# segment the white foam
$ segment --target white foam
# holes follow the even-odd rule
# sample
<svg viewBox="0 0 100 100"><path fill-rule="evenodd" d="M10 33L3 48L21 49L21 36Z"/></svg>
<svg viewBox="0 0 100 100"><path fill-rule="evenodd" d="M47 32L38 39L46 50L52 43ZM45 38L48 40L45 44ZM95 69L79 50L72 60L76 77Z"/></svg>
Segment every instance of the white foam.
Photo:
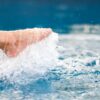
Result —
<svg viewBox="0 0 100 100"><path fill-rule="evenodd" d="M34 44L33 44L29 46L21 53L16 57L14 58L10 58L5 55L1 50L0 53L0 78L5 77L6 77L10 80L15 80L17 81L16 77L20 78L19 77L19 76L22 77L22 73L25 73L29 75L30 76L36 74L41 74L45 72L46 70L55 66L57 66L58 60L59 55L56 48L57 47L58 35L56 33L52 33L50 36L38 43Z"/></svg>

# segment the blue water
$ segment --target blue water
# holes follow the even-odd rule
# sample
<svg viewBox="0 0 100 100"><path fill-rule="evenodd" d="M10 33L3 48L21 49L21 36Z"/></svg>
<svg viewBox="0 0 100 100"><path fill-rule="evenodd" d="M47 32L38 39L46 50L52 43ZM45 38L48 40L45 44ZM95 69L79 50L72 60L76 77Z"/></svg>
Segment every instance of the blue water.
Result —
<svg viewBox="0 0 100 100"><path fill-rule="evenodd" d="M38 80L34 80L34 77L30 77L31 82L27 84L22 84L13 83L6 79L6 77L0 79L0 100L100 100L100 46L100 39L99 35L94 36L88 35L91 34L90 28L91 29L90 25L94 25L92 28L94 32L94 26L98 24L99 25L98 29L100 30L100 15L99 11L100 7L99 4L100 4L99 0L95 0L95 2L90 0L79 1L75 2L76 1L60 0L16 0L18 1L12 0L1 0L0 3L0 30L11 30L27 28L38 27L51 27L55 32L64 33L70 33L71 29L69 27L77 24L79 25L78 27L83 24L83 31L86 29L86 33L90 33L84 37L82 34L82 37L79 33L83 33L82 32L78 31L79 37L77 39L77 35L75 35L70 38L66 38L66 36L65 35L63 39L61 35L60 38L59 45L64 46L65 50L60 52L60 56L61 55L59 59L65 63L65 65L63 66L58 66L54 69L49 70L42 75L36 76ZM90 29L85 28L84 29L84 24L85 24L89 25ZM72 33L76 33L78 32L76 31L72 30ZM25 74L22 80L23 82L25 78ZM96 26L95 30L97 30Z"/></svg>
<svg viewBox="0 0 100 100"><path fill-rule="evenodd" d="M26 79L27 75L21 75L23 76L22 81L26 82L23 84L16 83L16 81L14 82L9 81L6 77L0 79L0 99L7 100L99 100L100 98L100 53L100 44L99 46L100 40L100 36L98 35L88 35L84 34L86 35L70 35L60 36L59 46L60 45L64 47L63 49L59 51L60 55L59 61L60 59L63 63L64 61L64 65L58 66L56 66L56 68L49 69L43 74L32 76ZM27 83L28 79L30 81ZM79 38L79 36L81 37L83 38ZM36 77L36 79L33 78Z"/></svg>
<svg viewBox="0 0 100 100"><path fill-rule="evenodd" d="M55 31L59 33L68 33L70 30L69 26L73 25L74 24L90 24L94 25L96 24L100 24L100 15L99 11L100 7L100 1L98 0L93 1L87 0L80 0L76 1L72 0L71 1L67 0L30 0L6 0L1 0L0 3L0 29L3 30L10 30L26 28L39 27L49 27L53 29Z"/></svg>

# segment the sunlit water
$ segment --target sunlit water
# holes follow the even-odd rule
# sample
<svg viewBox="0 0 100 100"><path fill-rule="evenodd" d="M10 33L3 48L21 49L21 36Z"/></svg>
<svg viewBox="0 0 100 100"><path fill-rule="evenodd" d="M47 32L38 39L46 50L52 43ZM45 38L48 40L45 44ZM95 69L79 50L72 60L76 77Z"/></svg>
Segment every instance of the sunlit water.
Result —
<svg viewBox="0 0 100 100"><path fill-rule="evenodd" d="M60 64L59 64L54 67L53 66L46 68L46 69L42 74L39 66L39 68L37 72L41 72L39 74L35 74L32 76L29 75L29 72L28 74L22 73L19 78L12 80L16 80L13 82L9 81L6 77L1 78L0 83L0 100L99 100L100 98L100 43L100 36L98 35L86 35L88 34L83 35L77 34L79 35L74 34L76 35L60 35L59 44L58 42L57 50L58 50L60 54L58 61L62 63ZM21 79L22 80L16 83L15 82ZM44 67L42 66L45 70L45 63ZM14 75L12 75L8 77L12 77ZM24 58L25 59L29 60L30 59ZM19 83L23 83L24 84L19 84ZM45 59L50 59L48 58L47 58ZM29 82L26 81L30 80L29 81Z"/></svg>

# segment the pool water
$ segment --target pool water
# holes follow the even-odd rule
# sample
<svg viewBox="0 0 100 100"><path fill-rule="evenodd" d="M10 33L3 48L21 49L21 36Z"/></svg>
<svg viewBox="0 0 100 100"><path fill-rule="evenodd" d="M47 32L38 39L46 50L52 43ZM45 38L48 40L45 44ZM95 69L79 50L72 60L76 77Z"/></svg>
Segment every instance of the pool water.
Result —
<svg viewBox="0 0 100 100"><path fill-rule="evenodd" d="M7 80L5 79L1 79L0 82L0 100L99 100L100 98L100 93L99 95L100 89L100 44L99 46L100 40L100 36L98 35L91 35L83 34L85 35L79 34L72 34L68 35L60 35L59 44L58 42L59 47L58 48L60 55L59 60L63 62L63 65L57 66L55 68L49 69L43 74L36 76L34 76L38 78L35 81L33 77L30 77L31 81L27 84L21 84L11 83ZM22 81L24 80L26 79L22 79Z"/></svg>
<svg viewBox="0 0 100 100"><path fill-rule="evenodd" d="M80 0L76 1L72 0L71 1L67 0L30 0L1 0L0 3L0 30L11 30L28 28L39 27L48 27L52 28L55 32L62 33L68 33L70 30L70 26L78 24L81 25L86 24L93 25L100 24L100 15L99 11L100 7L100 1L98 0L93 1L87 0Z"/></svg>

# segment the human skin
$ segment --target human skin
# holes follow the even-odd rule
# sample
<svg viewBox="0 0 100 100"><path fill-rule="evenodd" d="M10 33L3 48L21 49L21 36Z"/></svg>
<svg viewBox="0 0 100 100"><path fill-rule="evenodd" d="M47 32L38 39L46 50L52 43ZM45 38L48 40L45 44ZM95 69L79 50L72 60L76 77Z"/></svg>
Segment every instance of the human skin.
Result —
<svg viewBox="0 0 100 100"><path fill-rule="evenodd" d="M40 41L45 38L52 33L52 30L49 28L34 28L30 29L19 30L13 31L0 31L0 49L1 49L5 52L7 56L14 57L15 57L29 45L33 43L39 42Z"/></svg>

